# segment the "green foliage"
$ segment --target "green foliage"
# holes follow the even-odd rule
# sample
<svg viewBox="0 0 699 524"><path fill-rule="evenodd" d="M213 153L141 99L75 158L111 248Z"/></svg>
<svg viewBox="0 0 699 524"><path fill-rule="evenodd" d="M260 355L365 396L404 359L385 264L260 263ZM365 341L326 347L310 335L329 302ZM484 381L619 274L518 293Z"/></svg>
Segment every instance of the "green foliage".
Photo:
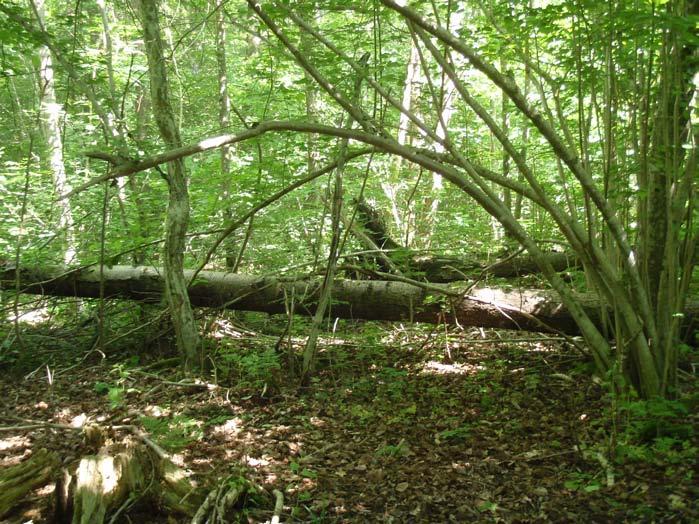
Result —
<svg viewBox="0 0 699 524"><path fill-rule="evenodd" d="M569 475L569 479L564 482L565 488L574 491L581 491L587 493L595 492L602 488L601 482L591 475L586 473L578 472L574 472Z"/></svg>
<svg viewBox="0 0 699 524"><path fill-rule="evenodd" d="M94 388L93 388L95 392L101 395L103 394L107 394L110 388L109 384L105 383L106 382L97 381L94 386Z"/></svg>
<svg viewBox="0 0 699 524"><path fill-rule="evenodd" d="M291 471L296 474L304 478L315 479L318 477L317 473L311 469L303 467L296 461L292 461L289 466Z"/></svg>
<svg viewBox="0 0 699 524"><path fill-rule="evenodd" d="M106 395L110 403L110 407L114 409L122 405L124 398L125 391L123 387L118 385L114 385L99 381L97 381L93 388L95 392L101 395Z"/></svg>
<svg viewBox="0 0 699 524"><path fill-rule="evenodd" d="M479 505L478 503L477 509L481 512L485 512L496 513L498 509L498 505L497 503L492 501L486 500L487 501L482 501Z"/></svg>
<svg viewBox="0 0 699 524"><path fill-rule="evenodd" d="M349 408L349 413L352 417L357 422L357 426L364 427L372 421L377 415L373 410L368 407L358 404L352 404Z"/></svg>
<svg viewBox="0 0 699 524"><path fill-rule="evenodd" d="M236 380L239 386L255 390L258 392L267 386L276 385L278 380L278 373L281 369L280 356L272 349L261 350L257 348L244 349L232 348L226 348L219 353L216 363L222 374Z"/></svg>
<svg viewBox="0 0 699 524"><path fill-rule="evenodd" d="M404 441L400 441L397 445L385 445L376 450L376 456L384 456L394 458L400 458L409 455L410 451L407 445Z"/></svg>
<svg viewBox="0 0 699 524"><path fill-rule="evenodd" d="M122 405L124 398L124 389L120 387L110 387L107 395L110 402L110 408L114 409Z"/></svg>
<svg viewBox="0 0 699 524"><path fill-rule="evenodd" d="M627 415L627 423L615 450L615 458L618 463L637 462L648 462L660 465L690 463L694 461L699 450L691 441L696 429L686 420L689 413L686 401L655 398L647 401L638 400L622 403L619 410Z"/></svg>
<svg viewBox="0 0 699 524"><path fill-rule="evenodd" d="M373 379L377 381L377 395L381 396L390 401L399 401L404 399L406 391L409 386L406 380L408 375L407 371L390 367L387 367L380 370Z"/></svg>
<svg viewBox="0 0 699 524"><path fill-rule="evenodd" d="M628 427L627 431L630 436L648 442L661 437L671 437L690 438L693 434L692 426L683 422L689 411L686 405L682 401L656 398L647 401L639 400L627 402L620 406L620 410L628 415Z"/></svg>
<svg viewBox="0 0 699 524"><path fill-rule="evenodd" d="M176 415L171 418L143 416L140 421L146 431L153 437L154 441L168 451L175 453L193 442L200 440L203 436L203 431L201 422L195 419L182 415Z"/></svg>
<svg viewBox="0 0 699 524"><path fill-rule="evenodd" d="M449 430L445 430L437 434L437 438L439 441L454 442L460 442L468 440L471 436L471 429L470 425L462 425L462 426Z"/></svg>

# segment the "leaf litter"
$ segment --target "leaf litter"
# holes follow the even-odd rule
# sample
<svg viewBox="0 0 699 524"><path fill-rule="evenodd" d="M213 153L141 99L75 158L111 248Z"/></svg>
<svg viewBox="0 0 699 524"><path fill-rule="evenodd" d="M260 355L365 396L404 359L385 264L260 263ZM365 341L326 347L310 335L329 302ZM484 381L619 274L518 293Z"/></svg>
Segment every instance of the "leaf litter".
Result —
<svg viewBox="0 0 699 524"><path fill-rule="evenodd" d="M77 366L55 377L51 385L39 372L26 379L5 374L0 379L1 425L22 427L32 421L75 426L89 421L107 425L114 421L141 425L186 468L201 480L223 478L235 468L244 468L246 477L268 492L277 489L284 494L283 522L689 522L699 520L696 460L668 453L665 461L609 459L610 440L616 438L607 387L591 377L587 363L560 341L541 341L518 333L475 330L451 335L447 346L443 338L427 337L419 328L401 329L382 324L383 337L376 337L376 327L358 327L356 334L341 343L326 340L320 352L320 368L310 387L300 391L279 365L248 380L239 374L219 378L218 388L190 388L173 385L176 368L150 372L106 360L97 365ZM0 432L0 466L13 465L37 448L56 450L66 464L94 451L86 448L79 433L47 426ZM19 509L11 522L50 521L49 501L37 495ZM271 518L269 508L251 506L240 512L240 522L265 522ZM241 337L235 344L264 347L259 338ZM139 518L144 522L177 522L174 518L154 515ZM696 412L687 417L696 428ZM698 444L694 435L685 446Z"/></svg>

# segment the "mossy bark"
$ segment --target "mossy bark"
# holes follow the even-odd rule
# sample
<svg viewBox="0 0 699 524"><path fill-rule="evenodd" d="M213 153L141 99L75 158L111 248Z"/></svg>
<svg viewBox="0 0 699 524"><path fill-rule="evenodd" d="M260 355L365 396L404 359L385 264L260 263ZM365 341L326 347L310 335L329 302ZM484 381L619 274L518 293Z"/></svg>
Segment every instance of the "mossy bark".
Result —
<svg viewBox="0 0 699 524"><path fill-rule="evenodd" d="M47 483L58 469L60 462L57 454L41 448L28 459L14 466L8 467L0 471L0 518L10 513L30 491Z"/></svg>

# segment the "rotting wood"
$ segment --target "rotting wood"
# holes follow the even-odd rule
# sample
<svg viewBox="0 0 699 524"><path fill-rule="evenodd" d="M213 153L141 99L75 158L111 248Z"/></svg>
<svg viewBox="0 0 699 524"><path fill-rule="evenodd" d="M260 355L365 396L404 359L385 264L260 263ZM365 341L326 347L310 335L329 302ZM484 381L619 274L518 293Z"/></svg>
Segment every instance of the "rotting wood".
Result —
<svg viewBox="0 0 699 524"><path fill-rule="evenodd" d="M148 500L173 515L193 516L203 498L203 491L195 486L185 472L174 464L167 456L163 457L152 451L148 445L133 438L127 438L122 442L100 450L98 454L83 457L74 468L65 471L62 479L57 486L57 514L71 519L73 523L103 523L107 516L141 501Z"/></svg>
<svg viewBox="0 0 699 524"><path fill-rule="evenodd" d="M464 280L467 275L477 275L506 278L539 273L540 269L533 257L525 255L509 256L486 263L457 256L437 255L409 249L401 245L392 238L380 213L364 200L354 202L357 208L356 227L362 230L355 236L370 249L380 248L380 254L386 257L405 274L434 283L444 283ZM547 254L547 259L556 271L564 271L576 268L580 264L578 259L574 254L568 253L552 252ZM382 271L390 271L384 260L376 256L375 261ZM372 258L366 254L364 258Z"/></svg>
<svg viewBox="0 0 699 524"><path fill-rule="evenodd" d="M48 482L60 464L60 460L56 452L50 452L45 449L40 449L23 462L3 469L0 473L0 518L9 514L30 491Z"/></svg>
<svg viewBox="0 0 699 524"><path fill-rule="evenodd" d="M337 280L334 285L334 301L330 313L332 317L351 319L457 323L461 325L544 332L555 331L576 335L578 329L570 314L561 304L553 292L541 290L506 290L494 288L479 288L469 291L467 297L461 299L458 287L441 284L417 285L406 282ZM310 316L314 313L320 285L320 279L302 279L296 280L209 271L201 271L188 290L193 306L265 312L271 314L286 314L285 295L297 297L296 313ZM100 270L96 267L71 271L58 267L24 267L18 272L23 293L92 298L99 297ZM105 283L105 297L159 303L165 289L160 269L150 267L114 266L103 268ZM600 303L596 296L580 294L577 300L592 318L598 318ZM15 269L6 267L0 270L0 286L14 291ZM693 303L685 313L697 317L699 305ZM185 277L189 279L193 271L185 271Z"/></svg>

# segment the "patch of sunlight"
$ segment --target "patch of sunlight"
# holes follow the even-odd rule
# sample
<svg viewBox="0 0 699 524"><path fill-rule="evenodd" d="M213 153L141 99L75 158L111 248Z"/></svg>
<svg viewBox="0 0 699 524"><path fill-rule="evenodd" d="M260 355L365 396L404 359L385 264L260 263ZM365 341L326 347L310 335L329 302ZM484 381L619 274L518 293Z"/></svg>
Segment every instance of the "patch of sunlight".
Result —
<svg viewBox="0 0 699 524"><path fill-rule="evenodd" d="M28 437L24 436L14 436L3 439L0 439L0 451L5 451L17 448L22 448L30 446L30 441Z"/></svg>
<svg viewBox="0 0 699 524"><path fill-rule="evenodd" d="M272 485L277 483L278 478L277 474L270 472L268 472L265 476L264 480L265 484Z"/></svg>
<svg viewBox="0 0 699 524"><path fill-rule="evenodd" d="M244 459L244 463L253 468L268 466L270 465L272 461L271 457L263 457L257 458L251 457L247 457Z"/></svg>
<svg viewBox="0 0 699 524"><path fill-rule="evenodd" d="M210 465L212 464L212 460L208 458L196 458L191 460L191 463L199 466Z"/></svg>
<svg viewBox="0 0 699 524"><path fill-rule="evenodd" d="M290 441L286 443L290 453L293 456L298 456L303 448L303 443L299 442Z"/></svg>
<svg viewBox="0 0 699 524"><path fill-rule="evenodd" d="M332 337L319 337L319 342L324 346L348 346L352 344L348 339Z"/></svg>
<svg viewBox="0 0 699 524"><path fill-rule="evenodd" d="M70 407L63 407L56 415L56 417L59 422L69 424L72 419L73 419L72 411Z"/></svg>
<svg viewBox="0 0 699 524"><path fill-rule="evenodd" d="M47 308L41 307L42 308L37 308L30 311L22 312L17 316L10 314L7 318L8 322L18 322L31 325L37 325L48 321L50 315Z"/></svg>
<svg viewBox="0 0 699 524"><path fill-rule="evenodd" d="M34 492L40 497L45 497L54 494L56 486L55 483L50 483L38 489Z"/></svg>
<svg viewBox="0 0 699 524"><path fill-rule="evenodd" d="M251 333L244 330L227 320L223 319L219 319L218 321L214 322L212 326L214 329L212 336L217 339L230 338L243 338Z"/></svg>
<svg viewBox="0 0 699 524"><path fill-rule="evenodd" d="M552 344L543 342L542 341L538 341L531 344L530 348L533 347L533 351L542 352L554 352L558 351L558 347Z"/></svg>
<svg viewBox="0 0 699 524"><path fill-rule="evenodd" d="M213 426L212 433L217 435L221 435L225 437L234 437L238 435L242 430L243 425L243 421L240 417L235 417L225 421L223 424Z"/></svg>
<svg viewBox="0 0 699 524"><path fill-rule="evenodd" d="M431 374L457 374L464 375L473 374L481 370L485 369L484 366L458 363L448 364L435 361L428 361L421 372Z"/></svg>
<svg viewBox="0 0 699 524"><path fill-rule="evenodd" d="M89 484L91 480L97 478L101 479L102 494L112 493L117 486L119 476L116 470L113 457L106 456L98 457L86 458L80 461L76 475L79 480L77 489L86 488L92 490L93 486Z"/></svg>
<svg viewBox="0 0 699 524"><path fill-rule="evenodd" d="M151 417L156 418L169 417L172 411L168 408L162 408L156 405L147 405L143 410L144 414Z"/></svg>
<svg viewBox="0 0 699 524"><path fill-rule="evenodd" d="M70 426L76 428L80 428L84 426L87 420L87 415L84 413L81 414L76 416L70 421Z"/></svg>
<svg viewBox="0 0 699 524"><path fill-rule="evenodd" d="M115 461L113 457L108 457L110 459L101 461L101 473L103 485L103 493L111 493L115 491L118 485L118 481L121 476L120 468L115 465Z"/></svg>
<svg viewBox="0 0 699 524"><path fill-rule="evenodd" d="M184 456L180 453L176 453L178 454L173 454L169 457L172 462L177 466L181 468L185 468L185 461ZM173 479L177 481L182 479L186 477L186 475L181 469L171 473Z"/></svg>

